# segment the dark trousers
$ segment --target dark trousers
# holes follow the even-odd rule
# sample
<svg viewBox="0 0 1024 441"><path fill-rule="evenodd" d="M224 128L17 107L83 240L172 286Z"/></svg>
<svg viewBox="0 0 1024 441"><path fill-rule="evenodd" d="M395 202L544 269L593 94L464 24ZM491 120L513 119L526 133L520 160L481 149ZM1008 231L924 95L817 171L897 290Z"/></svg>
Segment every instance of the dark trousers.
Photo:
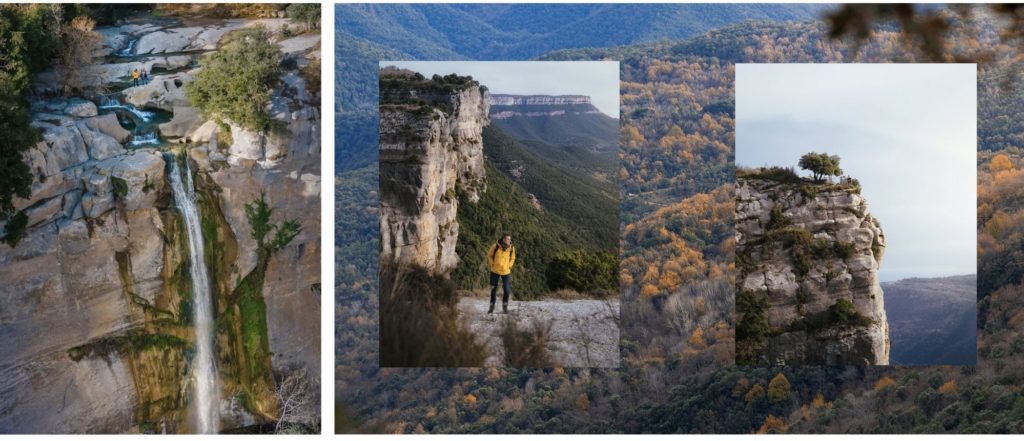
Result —
<svg viewBox="0 0 1024 441"><path fill-rule="evenodd" d="M496 296L499 278L503 281L503 304L508 304L511 292L510 282L511 278L511 274L505 275L502 276L492 272L490 275L490 284L492 288L490 295L490 302L493 306L496 300Z"/></svg>

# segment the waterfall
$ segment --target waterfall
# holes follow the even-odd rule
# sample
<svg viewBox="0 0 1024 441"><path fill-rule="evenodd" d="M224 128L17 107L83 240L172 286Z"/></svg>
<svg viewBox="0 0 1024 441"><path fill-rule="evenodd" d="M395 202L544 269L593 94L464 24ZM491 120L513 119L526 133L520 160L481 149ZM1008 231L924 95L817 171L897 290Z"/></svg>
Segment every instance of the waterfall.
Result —
<svg viewBox="0 0 1024 441"><path fill-rule="evenodd" d="M144 133L134 133L131 140L129 141L129 145L134 146L132 147L143 145L160 145L160 140L158 134L154 132L148 132Z"/></svg>
<svg viewBox="0 0 1024 441"><path fill-rule="evenodd" d="M155 115L153 112L141 110L132 105L121 103L115 95L105 95L100 98L100 109L120 109L131 113L142 120L146 122L152 121Z"/></svg>
<svg viewBox="0 0 1024 441"><path fill-rule="evenodd" d="M204 258L203 239L198 209L196 204L194 187L187 159L184 174L186 178L184 185L178 168L177 161L173 154L165 154L165 159L170 165L170 179L175 203L182 214L187 232L190 256L190 271L193 285L194 321L196 340L196 351L191 369L194 385L191 403L200 433L217 433L219 414L218 410L220 401L214 352L214 305L211 295L210 280Z"/></svg>
<svg viewBox="0 0 1024 441"><path fill-rule="evenodd" d="M139 38L134 39L130 40L128 46L124 49L120 51L117 55L121 57L131 57L133 54L133 49Z"/></svg>

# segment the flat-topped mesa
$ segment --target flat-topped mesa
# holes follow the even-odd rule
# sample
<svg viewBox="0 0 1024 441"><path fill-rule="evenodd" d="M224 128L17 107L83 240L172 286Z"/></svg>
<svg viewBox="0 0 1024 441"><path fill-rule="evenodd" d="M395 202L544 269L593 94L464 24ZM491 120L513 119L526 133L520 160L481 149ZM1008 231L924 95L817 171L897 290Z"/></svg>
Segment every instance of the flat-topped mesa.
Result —
<svg viewBox="0 0 1024 441"><path fill-rule="evenodd" d="M583 95L559 95L555 96L547 95L521 95L496 94L491 95L490 102L492 106L536 105L568 105L591 104L590 97Z"/></svg>
<svg viewBox="0 0 1024 441"><path fill-rule="evenodd" d="M596 107L592 105L590 97L582 95L517 95L495 94L490 96L491 112L490 118L498 120L520 116L531 117L552 116L570 114L595 114L600 112Z"/></svg>
<svg viewBox="0 0 1024 441"><path fill-rule="evenodd" d="M380 71L380 137L381 263L417 264L437 274L447 274L460 262L455 250L459 227L456 218L459 196L466 196L469 201L476 202L486 185L482 136L483 128L489 124L489 95L486 88L470 78L451 75L429 79L407 70L385 68Z"/></svg>
<svg viewBox="0 0 1024 441"><path fill-rule="evenodd" d="M886 243L880 224L868 211L868 205L856 180L844 177L837 183L814 183L778 170L738 170L736 191L737 343L737 363L754 365L889 365L890 342L883 295L878 275Z"/></svg>

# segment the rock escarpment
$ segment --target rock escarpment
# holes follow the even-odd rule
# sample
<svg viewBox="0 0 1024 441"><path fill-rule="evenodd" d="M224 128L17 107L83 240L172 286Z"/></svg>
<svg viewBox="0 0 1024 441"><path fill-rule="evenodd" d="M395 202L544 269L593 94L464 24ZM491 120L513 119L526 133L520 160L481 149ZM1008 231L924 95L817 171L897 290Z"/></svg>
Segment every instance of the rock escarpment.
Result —
<svg viewBox="0 0 1024 441"><path fill-rule="evenodd" d="M786 180L763 170L750 171L740 170L737 174L736 240L737 292L737 362L741 364L778 365L824 364L831 365L885 365L889 363L889 334L882 289L879 284L878 271L885 250L885 237L878 220L872 216L855 180L845 178L838 184L806 182L790 174Z"/></svg>
<svg viewBox="0 0 1024 441"><path fill-rule="evenodd" d="M222 386L221 427L233 428L274 419L279 404L273 393L274 373L304 369L309 378L319 379L320 358L319 317L320 253L320 99L296 69L286 69L267 108L279 131L253 134L235 126L233 141L214 122L202 120L183 95L197 68L188 64L189 56L168 56L110 59L111 63L88 68L97 84L117 80L135 67L189 70L156 74L149 83L126 89L125 102L173 111L175 119L159 128L164 137L179 137L180 145L132 149L129 140L133 135L113 112L100 100L57 99L32 103L33 125L41 131L42 141L24 155L33 175L31 197L14 201L28 216L27 230L16 248L0 243L0 340L5 342L0 364L0 432L53 433L189 432L190 366L194 347L193 300L186 233L168 184L168 161L188 162L194 176L208 264L217 302L217 361ZM260 261L244 208L262 194L273 211L272 222L296 218L303 229L289 244ZM158 29L172 33L174 28L127 24L101 30L105 50L137 55L142 39ZM281 41L282 51L294 57L299 69L319 56L319 35L304 35ZM258 24L285 24L286 20L235 20L203 27L228 31ZM39 75L35 83L41 97L52 90L52 72ZM0 221L0 238L7 233ZM182 61L162 66L169 59Z"/></svg>
<svg viewBox="0 0 1024 441"><path fill-rule="evenodd" d="M489 95L486 88L463 76L429 80L408 71L385 69L381 71L380 140L381 232L381 261L419 265L435 273L446 274L460 262L455 250L459 228L456 218L459 195L466 195L470 201L476 201L485 187L485 178L482 133L488 123Z"/></svg>
<svg viewBox="0 0 1024 441"><path fill-rule="evenodd" d="M561 95L557 96L541 95L508 95L496 94L490 96L491 118L498 120L506 119L518 116L535 117L553 116L569 114L599 114L599 110L591 104L590 97L581 95Z"/></svg>

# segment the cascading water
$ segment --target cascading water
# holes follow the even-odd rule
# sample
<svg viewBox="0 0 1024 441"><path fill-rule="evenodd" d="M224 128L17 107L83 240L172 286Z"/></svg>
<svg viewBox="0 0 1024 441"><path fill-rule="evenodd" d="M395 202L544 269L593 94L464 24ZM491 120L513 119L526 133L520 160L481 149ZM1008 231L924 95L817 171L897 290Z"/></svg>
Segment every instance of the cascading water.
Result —
<svg viewBox="0 0 1024 441"><path fill-rule="evenodd" d="M184 218L190 254L190 269L193 287L194 315L194 322L196 338L196 351L191 370L194 387L191 404L199 433L217 433L219 414L218 410L220 399L214 353L214 307L210 287L210 280L205 262L201 227L198 209L196 204L194 187L187 159L184 173L186 180L184 184L174 154L167 153L164 158L171 166L169 175L175 203Z"/></svg>
<svg viewBox="0 0 1024 441"><path fill-rule="evenodd" d="M162 142L157 131L157 127L160 120L156 112L151 110L141 110L130 104L122 103L116 93L99 97L99 109L112 111L118 114L121 125L131 130L132 136L128 144L133 147L148 145L158 145Z"/></svg>
<svg viewBox="0 0 1024 441"><path fill-rule="evenodd" d="M124 49L118 52L117 55L121 57L130 57L134 55L133 50L135 45L140 39L137 38L130 40L128 46Z"/></svg>

